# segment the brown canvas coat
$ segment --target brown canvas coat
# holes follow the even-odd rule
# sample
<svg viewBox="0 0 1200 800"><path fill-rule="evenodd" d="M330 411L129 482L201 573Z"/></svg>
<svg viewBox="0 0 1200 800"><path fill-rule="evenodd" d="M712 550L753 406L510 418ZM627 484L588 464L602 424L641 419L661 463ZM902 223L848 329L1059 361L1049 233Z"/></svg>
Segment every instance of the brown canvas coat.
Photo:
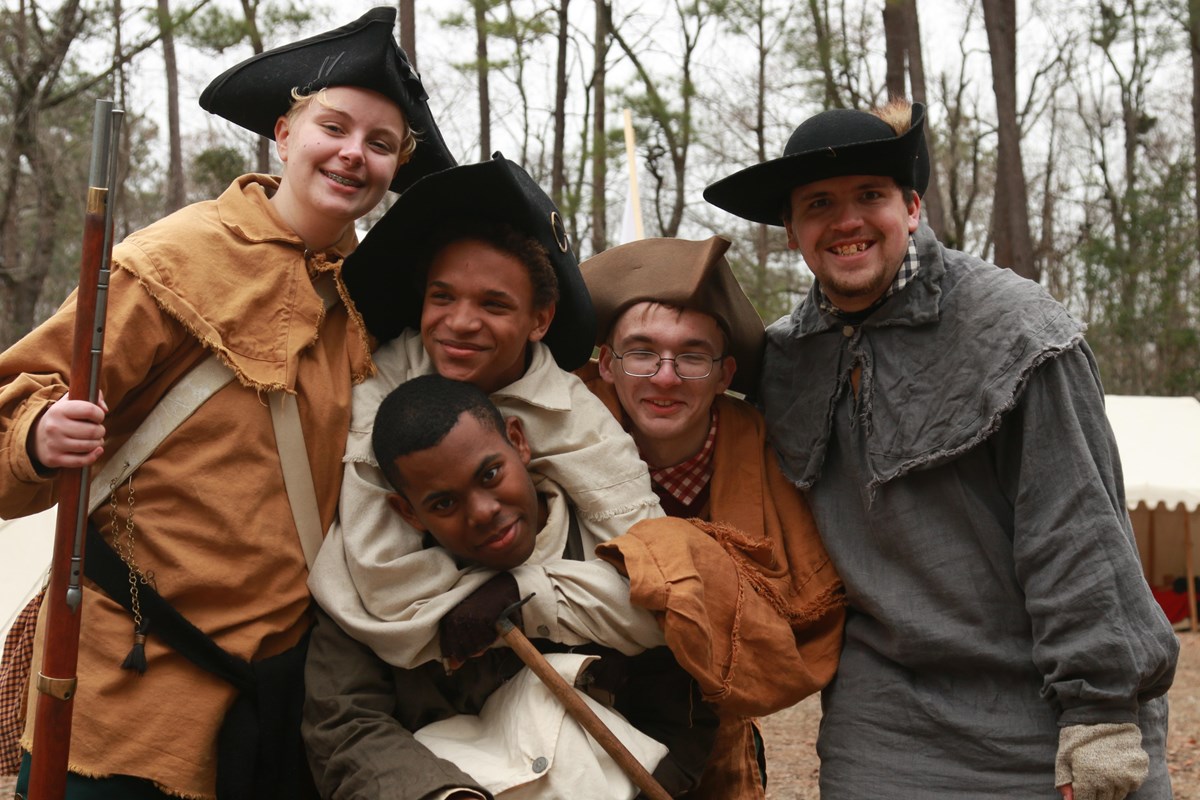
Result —
<svg viewBox="0 0 1200 800"><path fill-rule="evenodd" d="M666 640L682 666L698 680L706 697L723 717L714 751L697 796L708 798L762 797L755 758L751 719L789 706L822 689L836 671L844 621L843 588L820 539L807 502L778 469L773 453L766 444L763 417L747 403L722 395L716 401L719 423L707 520L655 519L636 524L626 535L599 546L597 553L630 576L632 603L659 613ZM615 392L597 377L587 383L618 416L622 416Z"/></svg>

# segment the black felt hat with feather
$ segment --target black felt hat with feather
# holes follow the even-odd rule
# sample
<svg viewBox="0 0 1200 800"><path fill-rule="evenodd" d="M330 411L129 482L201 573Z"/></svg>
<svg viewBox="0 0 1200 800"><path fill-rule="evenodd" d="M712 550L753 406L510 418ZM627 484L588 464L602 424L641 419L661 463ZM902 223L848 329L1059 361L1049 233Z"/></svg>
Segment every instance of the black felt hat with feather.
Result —
<svg viewBox="0 0 1200 800"><path fill-rule="evenodd" d="M924 105L915 102L911 108L911 122L902 134L880 117L865 111L842 109L827 110L810 118L797 127L787 142L782 156L741 170L708 186L703 195L708 202L745 219L769 225L783 225L782 212L793 188L820 180L849 175L880 175L894 178L900 186L913 188L922 196L929 182L929 159L924 136Z"/></svg>

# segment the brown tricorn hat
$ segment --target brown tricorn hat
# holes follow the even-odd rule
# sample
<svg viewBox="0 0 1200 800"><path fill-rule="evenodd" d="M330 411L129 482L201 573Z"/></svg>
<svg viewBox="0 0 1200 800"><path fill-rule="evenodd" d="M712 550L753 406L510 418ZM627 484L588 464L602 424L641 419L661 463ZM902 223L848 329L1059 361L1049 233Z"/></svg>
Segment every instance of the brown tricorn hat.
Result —
<svg viewBox="0 0 1200 800"><path fill-rule="evenodd" d="M714 317L724 330L729 340L729 354L736 358L737 370L731 388L746 394L756 393L765 338L762 320L740 286L724 255L732 243L720 235L702 241L668 238L651 238L620 245L589 258L580 265L596 313L597 344L604 344L621 313L638 302L656 302L698 311Z"/></svg>
<svg viewBox="0 0 1200 800"><path fill-rule="evenodd" d="M376 7L347 25L261 53L237 64L210 82L199 99L202 108L256 133L273 140L275 122L291 108L293 88L304 94L336 86L352 86L376 91L393 101L402 111L419 142L409 161L399 168L389 188L399 193L423 176L455 165L455 159L447 148L428 105L426 91L403 50L397 44L393 31L397 11L391 7Z"/></svg>

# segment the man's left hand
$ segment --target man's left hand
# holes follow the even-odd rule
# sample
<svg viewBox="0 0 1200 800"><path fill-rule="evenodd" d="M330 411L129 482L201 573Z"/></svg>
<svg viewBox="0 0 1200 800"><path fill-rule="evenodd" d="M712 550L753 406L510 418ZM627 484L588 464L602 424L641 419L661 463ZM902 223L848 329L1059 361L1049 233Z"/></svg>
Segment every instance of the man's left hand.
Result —
<svg viewBox="0 0 1200 800"><path fill-rule="evenodd" d="M1060 729L1059 743L1056 765L1055 783L1065 800L1122 800L1140 787L1148 773L1149 759L1141 744L1141 731L1135 723L1103 723L1091 725L1071 725Z"/></svg>
<svg viewBox="0 0 1200 800"><path fill-rule="evenodd" d="M508 572L499 572L447 613L439 623L439 637L443 656L453 666L458 666L487 649L497 638L496 622L502 613L520 600L519 588L516 579ZM520 610L514 612L514 625L520 626Z"/></svg>

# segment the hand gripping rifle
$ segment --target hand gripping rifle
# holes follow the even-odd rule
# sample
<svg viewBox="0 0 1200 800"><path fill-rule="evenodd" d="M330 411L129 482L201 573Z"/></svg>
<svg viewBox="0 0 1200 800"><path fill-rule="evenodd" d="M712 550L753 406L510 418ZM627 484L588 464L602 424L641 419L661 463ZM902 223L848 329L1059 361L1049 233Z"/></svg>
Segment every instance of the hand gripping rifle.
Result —
<svg viewBox="0 0 1200 800"><path fill-rule="evenodd" d="M41 669L35 679L38 692L29 791L30 800L62 800L65 792L80 634L84 545L88 503L90 467L62 470L58 480L58 513L49 585L44 600L45 630ZM97 403L100 366L104 338L113 231L109 186L115 171L118 134L123 113L110 100L97 100L94 113L92 154L86 207L68 397Z"/></svg>

